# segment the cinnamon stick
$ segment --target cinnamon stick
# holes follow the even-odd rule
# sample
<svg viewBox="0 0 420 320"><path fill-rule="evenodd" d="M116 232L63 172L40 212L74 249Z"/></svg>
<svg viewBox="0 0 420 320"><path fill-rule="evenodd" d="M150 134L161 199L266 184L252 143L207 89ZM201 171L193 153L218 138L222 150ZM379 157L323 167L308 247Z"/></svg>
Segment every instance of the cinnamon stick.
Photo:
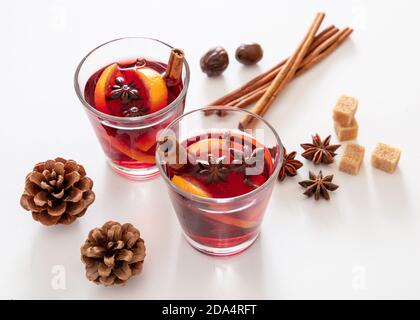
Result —
<svg viewBox="0 0 420 320"><path fill-rule="evenodd" d="M261 98L269 86L270 84L269 82L261 87L247 94L242 97L235 100L227 104L230 106L233 106L239 108L244 108L255 102L260 98Z"/></svg>
<svg viewBox="0 0 420 320"><path fill-rule="evenodd" d="M328 39L322 43L315 49L311 53L306 56L302 63L303 65L307 63L312 60L322 52L329 47L335 42L342 36L346 29L345 29L341 31L337 33L336 33Z"/></svg>
<svg viewBox="0 0 420 320"><path fill-rule="evenodd" d="M287 59L285 59L268 70L257 76L238 88L232 91L209 104L210 105L225 105L241 97L245 94L249 93L259 88L263 85L271 82L275 77L279 71L282 66L286 63ZM335 26L331 25L325 29L317 35L312 46L310 47L309 52L312 52L319 45L335 33L339 31ZM212 111L210 109L209 113Z"/></svg>
<svg viewBox="0 0 420 320"><path fill-rule="evenodd" d="M331 26L325 29L316 36L309 50L308 49L308 54L312 53L318 46L335 34L339 32L339 29L334 26Z"/></svg>
<svg viewBox="0 0 420 320"><path fill-rule="evenodd" d="M184 60L184 53L181 49L175 48L173 48L171 52L164 77L168 86L173 86L179 84L179 83L182 79L182 72Z"/></svg>
<svg viewBox="0 0 420 320"><path fill-rule="evenodd" d="M316 55L311 54L307 56L301 64L298 70L294 76L297 77L325 58L337 48L351 33L350 29L346 28L338 33L338 29L334 30L330 35L334 37L332 42L328 39L324 39L325 41L319 44L320 51L316 47ZM270 84L266 84L246 94L239 98L232 101L228 103L229 106L233 106L239 108L244 108L257 101L265 92L269 85ZM337 36L333 35L337 34Z"/></svg>
<svg viewBox="0 0 420 320"><path fill-rule="evenodd" d="M312 60L307 62L306 63L306 64L302 66L301 70L299 70L298 75L299 75L310 68L329 55L350 36L353 31L353 29L347 28L345 28L340 36L335 43L331 45L331 46L319 55Z"/></svg>
<svg viewBox="0 0 420 320"><path fill-rule="evenodd" d="M325 16L325 13L318 13L307 34L292 56L288 60L278 73L268 88L251 111L261 116L263 116L275 99L288 82L292 79L314 40L314 38ZM239 126L240 129L251 128L255 125L256 118L250 115L247 115L240 121Z"/></svg>

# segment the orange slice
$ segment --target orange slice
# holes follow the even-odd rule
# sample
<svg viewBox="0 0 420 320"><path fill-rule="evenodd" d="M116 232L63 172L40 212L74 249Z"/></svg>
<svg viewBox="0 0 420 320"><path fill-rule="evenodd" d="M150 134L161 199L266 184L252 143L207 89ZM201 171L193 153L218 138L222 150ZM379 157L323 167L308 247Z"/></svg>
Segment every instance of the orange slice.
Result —
<svg viewBox="0 0 420 320"><path fill-rule="evenodd" d="M105 68L101 75L100 76L96 85L94 95L94 99L95 107L100 111L104 113L109 114L110 112L107 106L106 96L106 92L110 82L113 77L113 76L118 69L117 64L114 63Z"/></svg>
<svg viewBox="0 0 420 320"><path fill-rule="evenodd" d="M187 149L188 153L194 154L194 155L198 156L198 159L207 160L207 155L212 154L216 157L221 157L224 155L228 155L226 141L225 139L212 138L200 140L190 145Z"/></svg>
<svg viewBox="0 0 420 320"><path fill-rule="evenodd" d="M161 75L156 70L149 68L145 67L143 68L137 69L137 74L142 83L144 89L146 97L144 97L146 105L150 108L150 113L155 112L161 109L167 105L168 101L168 92L167 87L165 81Z"/></svg>
<svg viewBox="0 0 420 320"><path fill-rule="evenodd" d="M198 196L209 198L211 198L211 195L198 186L180 176L176 175L174 175L171 180L174 185L175 185L182 190L195 195Z"/></svg>
<svg viewBox="0 0 420 320"><path fill-rule="evenodd" d="M220 139L213 138L211 139L206 139L200 140L192 144L187 148L188 152L193 153L191 154L196 154L199 152L208 153L212 151L214 149L219 149L220 143Z"/></svg>
<svg viewBox="0 0 420 320"><path fill-rule="evenodd" d="M152 148L156 143L156 140L157 130L149 129L147 131L138 136L138 137L135 142L136 147L140 150L144 152L146 152Z"/></svg>
<svg viewBox="0 0 420 320"><path fill-rule="evenodd" d="M203 215L210 219L212 219L224 224L230 225L246 229L255 227L258 225L259 221L249 221L237 218L236 218L222 214L209 214L203 213Z"/></svg>
<svg viewBox="0 0 420 320"><path fill-rule="evenodd" d="M121 142L117 139L111 136L108 136L109 142L111 146L120 152L129 157L140 162L148 164L155 164L155 156L153 155L146 154L142 152L129 147Z"/></svg>

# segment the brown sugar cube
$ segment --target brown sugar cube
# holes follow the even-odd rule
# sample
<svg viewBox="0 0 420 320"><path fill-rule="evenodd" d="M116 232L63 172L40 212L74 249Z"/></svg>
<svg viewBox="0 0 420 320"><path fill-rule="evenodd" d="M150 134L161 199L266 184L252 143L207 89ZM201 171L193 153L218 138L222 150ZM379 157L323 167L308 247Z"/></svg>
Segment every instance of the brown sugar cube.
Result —
<svg viewBox="0 0 420 320"><path fill-rule="evenodd" d="M338 100L333 110L333 120L343 126L347 126L346 127L350 126L354 118L358 105L358 100L355 98L348 96L342 95Z"/></svg>
<svg viewBox="0 0 420 320"><path fill-rule="evenodd" d="M364 159L365 151L365 147L353 143L349 143L346 147L344 154L340 161L339 166L339 170L348 174L356 176L358 174Z"/></svg>
<svg viewBox="0 0 420 320"><path fill-rule="evenodd" d="M379 143L376 147L372 155L371 162L373 167L379 169L388 173L394 173L399 162L401 154L400 150L391 146L381 143Z"/></svg>
<svg viewBox="0 0 420 320"><path fill-rule="evenodd" d="M340 141L348 141L356 139L358 135L358 130L359 128L358 123L354 117L352 121L349 126L342 126L340 123L336 122L334 124L335 131Z"/></svg>

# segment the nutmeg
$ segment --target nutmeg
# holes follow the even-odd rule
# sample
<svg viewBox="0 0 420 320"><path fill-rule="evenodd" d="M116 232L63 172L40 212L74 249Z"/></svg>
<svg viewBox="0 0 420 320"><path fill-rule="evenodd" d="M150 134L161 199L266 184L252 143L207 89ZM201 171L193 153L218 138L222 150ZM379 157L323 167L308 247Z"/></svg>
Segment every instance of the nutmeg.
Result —
<svg viewBox="0 0 420 320"><path fill-rule="evenodd" d="M210 77L218 76L228 67L229 63L229 59L227 51L221 47L216 47L211 49L201 58L200 62L201 70L205 73Z"/></svg>
<svg viewBox="0 0 420 320"><path fill-rule="evenodd" d="M250 43L248 44L242 44L237 48L235 56L238 62L239 62L245 65L251 65L256 63L261 60L263 56L263 52L262 48L259 44L255 43Z"/></svg>

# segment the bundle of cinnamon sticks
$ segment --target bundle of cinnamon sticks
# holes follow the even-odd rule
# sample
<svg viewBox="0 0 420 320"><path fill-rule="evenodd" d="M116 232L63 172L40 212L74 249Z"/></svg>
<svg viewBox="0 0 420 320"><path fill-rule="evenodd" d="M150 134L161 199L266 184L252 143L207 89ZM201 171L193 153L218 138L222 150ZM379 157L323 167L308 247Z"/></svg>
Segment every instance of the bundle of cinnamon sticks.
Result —
<svg viewBox="0 0 420 320"><path fill-rule="evenodd" d="M251 111L261 116L265 114L276 98L290 81L303 73L331 54L349 37L353 30L349 28L345 28L340 30L334 26L330 26L318 33L321 23L325 17L325 13L318 13L307 33L291 57L282 61L270 69L249 81L245 84L222 97L214 101L208 105L215 106L231 106L240 108L244 108L256 102ZM252 128L256 125L256 118L251 116L245 116L240 122L239 129ZM218 113L223 116L223 110Z"/></svg>

